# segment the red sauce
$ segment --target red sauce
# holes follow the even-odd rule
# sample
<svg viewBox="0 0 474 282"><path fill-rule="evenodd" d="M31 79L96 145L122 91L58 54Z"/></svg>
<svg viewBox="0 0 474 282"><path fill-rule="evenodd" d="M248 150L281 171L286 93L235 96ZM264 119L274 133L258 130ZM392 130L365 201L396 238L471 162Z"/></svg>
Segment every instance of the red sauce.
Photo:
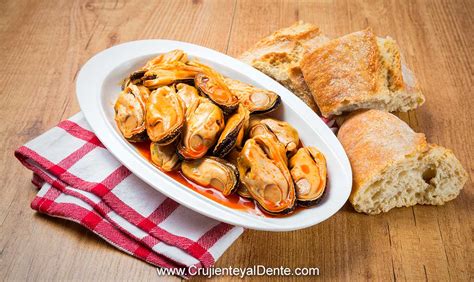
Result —
<svg viewBox="0 0 474 282"><path fill-rule="evenodd" d="M193 182L185 178L181 171L176 171L170 172L162 171L176 181L198 193L208 198L225 206L235 209L244 211L248 213L257 215L262 216L269 216L261 211L255 203L251 200L241 197L237 194L233 194L226 197L219 191L212 188L204 187ZM144 157L151 162L150 142L148 141L146 142L132 143L140 154Z"/></svg>
<svg viewBox="0 0 474 282"><path fill-rule="evenodd" d="M298 206L290 213L282 215L272 215L262 212L253 200L242 197L235 193L226 197L219 191L208 187L204 187L189 180L179 171L167 172L160 170L176 181L196 192L212 200L230 208L243 211L252 214L265 217L285 217L296 213L305 208ZM151 163L150 141L144 141L146 142L131 143L143 157L144 157ZM297 149L303 147L301 141Z"/></svg>
<svg viewBox="0 0 474 282"><path fill-rule="evenodd" d="M301 168L304 173L307 174L309 173L309 167L306 165L301 165Z"/></svg>

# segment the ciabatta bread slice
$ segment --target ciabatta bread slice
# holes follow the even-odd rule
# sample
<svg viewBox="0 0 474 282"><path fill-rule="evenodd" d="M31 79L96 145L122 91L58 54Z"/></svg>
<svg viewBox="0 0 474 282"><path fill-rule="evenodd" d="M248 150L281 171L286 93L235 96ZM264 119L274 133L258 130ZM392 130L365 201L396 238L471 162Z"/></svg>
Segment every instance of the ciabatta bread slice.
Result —
<svg viewBox="0 0 474 282"><path fill-rule="evenodd" d="M253 47L239 56L239 59L252 66L276 80L291 91L315 111L318 112L317 106L309 89L305 82L299 65L305 51L316 48L328 40L315 25L300 21L291 26L278 30L270 35L257 42Z"/></svg>
<svg viewBox="0 0 474 282"><path fill-rule="evenodd" d="M424 97L416 85L409 85L415 82L410 78L404 79L399 49L395 41L391 38L377 38L370 28L365 30L349 34L339 38L332 40L313 50L305 53L300 65L305 80L323 116L327 117L341 114L359 109L378 109L388 111L399 111L404 112L416 108L424 102Z"/></svg>
<svg viewBox="0 0 474 282"><path fill-rule="evenodd" d="M395 207L412 206L418 204L441 205L457 197L467 180L467 173L455 156L452 151L434 144L428 144L424 134L416 133L403 121L388 112L376 110L367 110L353 113L345 120L338 133L338 138L342 144L349 158L353 174L353 186L350 200L356 211L371 214L386 212Z"/></svg>

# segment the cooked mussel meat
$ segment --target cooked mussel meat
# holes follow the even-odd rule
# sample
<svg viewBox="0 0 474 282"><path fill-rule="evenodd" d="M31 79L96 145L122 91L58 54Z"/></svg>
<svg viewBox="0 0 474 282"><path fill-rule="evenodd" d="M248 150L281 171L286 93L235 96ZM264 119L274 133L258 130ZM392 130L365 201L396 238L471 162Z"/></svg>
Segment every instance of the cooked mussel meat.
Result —
<svg viewBox="0 0 474 282"><path fill-rule="evenodd" d="M237 167L238 158L240 155L240 150L236 147L234 147L227 155L225 158L225 159L236 167ZM239 181L239 184L236 190L237 194L242 197L251 199L252 197L244 185Z"/></svg>
<svg viewBox="0 0 474 282"><path fill-rule="evenodd" d="M243 106L239 105L237 112L232 115L227 121L224 129L219 138L213 151L213 155L223 158L236 146L241 147L245 131L248 125L249 117L249 113L247 109Z"/></svg>
<svg viewBox="0 0 474 282"><path fill-rule="evenodd" d="M164 171L171 171L176 170L179 166L180 161L178 155L177 157L176 151L177 141L174 142L167 145L161 145L155 142L151 142L150 147L151 159L152 163Z"/></svg>
<svg viewBox="0 0 474 282"><path fill-rule="evenodd" d="M248 137L251 138L252 138L259 135L263 135L273 137L277 140L278 140L275 135L266 124L261 123L253 124L251 122L251 126L249 128L248 133Z"/></svg>
<svg viewBox="0 0 474 282"><path fill-rule="evenodd" d="M163 64L167 64L177 62L187 63L188 62L188 58L186 54L182 50L176 49L169 52L161 54L154 58L148 61L144 67L141 69L148 70L158 65Z"/></svg>
<svg viewBox="0 0 474 282"><path fill-rule="evenodd" d="M184 104L186 109L186 115L189 115L189 110L192 106L200 97L196 88L187 84L183 83L180 83L176 85L176 87L178 96L180 97Z"/></svg>
<svg viewBox="0 0 474 282"><path fill-rule="evenodd" d="M229 78L225 78L224 81L232 93L234 93L238 98L239 102L243 104L252 114L260 114L269 112L274 110L279 107L281 103L281 99L279 95L272 91L261 89L245 83L240 81Z"/></svg>
<svg viewBox="0 0 474 282"><path fill-rule="evenodd" d="M147 102L150 94L151 93L150 90L142 85L129 84L128 86L135 95L140 95L142 99L145 103Z"/></svg>
<svg viewBox="0 0 474 282"><path fill-rule="evenodd" d="M222 110L208 99L201 96L198 101L191 106L189 113L190 113L186 118L186 122L180 144L178 146L178 155L183 159L197 159L203 157L207 152L216 142L220 134L224 127L224 116Z"/></svg>
<svg viewBox="0 0 474 282"><path fill-rule="evenodd" d="M296 151L300 142L299 135L296 129L289 124L289 123L271 118L264 118L260 119L252 119L250 131L258 124L265 124L268 128L277 138L285 147L287 151L292 156ZM263 127L257 127L260 131Z"/></svg>
<svg viewBox="0 0 474 282"><path fill-rule="evenodd" d="M296 198L294 185L290 173L286 164L286 155L277 144L274 139L267 136L259 135L246 141L238 159L238 168L241 182L245 185L252 198L256 200L261 209L267 213L274 214L284 214L292 211L295 205Z"/></svg>
<svg viewBox="0 0 474 282"><path fill-rule="evenodd" d="M188 62L187 55L181 50L177 49L160 55L150 60L141 68L131 73L128 77L123 80L122 85L122 90L130 84L136 84L138 85L142 83L142 79L145 75L146 72L155 66L162 64L169 64L175 62L180 62L184 63Z"/></svg>
<svg viewBox="0 0 474 282"><path fill-rule="evenodd" d="M251 122L252 126L250 128L248 132L248 138L253 138L257 136L264 136L270 139L274 142L274 146L278 148L278 150L282 152L282 153L286 153L286 149L283 143L280 142L277 137L270 129L266 124L262 123L254 123L255 119L252 119L253 122ZM285 163L287 166L287 158L284 158Z"/></svg>
<svg viewBox="0 0 474 282"><path fill-rule="evenodd" d="M326 161L324 155L314 147L305 147L299 149L295 155L289 161L290 172L296 187L296 192L298 204L304 206L310 206L316 204L321 198L324 193L326 186L326 173L327 175Z"/></svg>
<svg viewBox="0 0 474 282"><path fill-rule="evenodd" d="M205 157L203 158L189 161L187 160L182 162L181 169L184 176L198 184L205 187L211 187L221 191L224 196L230 195L238 187L239 181L239 177L238 172L235 166L224 160L216 157Z"/></svg>
<svg viewBox="0 0 474 282"><path fill-rule="evenodd" d="M180 134L185 122L185 112L181 100L176 93L174 87L163 86L153 91L150 95L146 105L146 129L150 140L161 145L166 145L174 141Z"/></svg>
<svg viewBox="0 0 474 282"><path fill-rule="evenodd" d="M192 82L196 76L200 71L199 67L190 66L179 61L177 62L169 63L165 63L154 66L147 71L144 75L142 79L143 81L143 85L151 89L155 89L159 87L168 85L179 82Z"/></svg>
<svg viewBox="0 0 474 282"><path fill-rule="evenodd" d="M145 123L146 107L141 95L127 86L120 94L114 106L115 116L115 120L118 127L123 136L128 140L132 142L136 142L146 140L147 137Z"/></svg>
<svg viewBox="0 0 474 282"><path fill-rule="evenodd" d="M230 91L226 84L224 83L224 79L222 75L211 68L205 65L201 64L197 62L192 62L191 64L195 65L202 70L195 76L194 83L197 88L207 97L213 102L220 106L226 114L232 113L238 106L239 101L236 95Z"/></svg>

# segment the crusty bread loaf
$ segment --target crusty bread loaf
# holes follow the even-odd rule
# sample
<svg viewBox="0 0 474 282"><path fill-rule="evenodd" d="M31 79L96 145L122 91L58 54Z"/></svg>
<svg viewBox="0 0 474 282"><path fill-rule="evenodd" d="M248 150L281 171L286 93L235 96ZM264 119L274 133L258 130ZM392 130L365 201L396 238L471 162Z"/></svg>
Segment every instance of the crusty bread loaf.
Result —
<svg viewBox="0 0 474 282"><path fill-rule="evenodd" d="M371 214L376 214L387 211L395 207L410 206L417 204L441 205L457 196L467 180L467 173L451 151L438 145L427 143L424 134L416 133L404 122L390 113L378 110L367 110L351 113L338 132L338 138L342 144L349 158L353 173L353 186L350 200L356 211Z"/></svg>
<svg viewBox="0 0 474 282"><path fill-rule="evenodd" d="M406 83L415 83L410 79L404 79L399 49L395 41L389 37L385 38L377 38L369 27L365 30L349 34L339 38L332 40L313 50L305 53L300 65L304 77L323 116L328 117L356 110L369 108L390 111L406 111L416 108L424 102L424 98L418 87Z"/></svg>
<svg viewBox="0 0 474 282"><path fill-rule="evenodd" d="M311 24L300 21L289 27L281 29L264 38L258 42L250 49L239 56L239 59L246 63L251 65L279 82L291 91L315 111L318 112L317 106L308 87L305 82L299 65L305 50L312 50L328 40L325 36L321 35L319 28Z"/></svg>

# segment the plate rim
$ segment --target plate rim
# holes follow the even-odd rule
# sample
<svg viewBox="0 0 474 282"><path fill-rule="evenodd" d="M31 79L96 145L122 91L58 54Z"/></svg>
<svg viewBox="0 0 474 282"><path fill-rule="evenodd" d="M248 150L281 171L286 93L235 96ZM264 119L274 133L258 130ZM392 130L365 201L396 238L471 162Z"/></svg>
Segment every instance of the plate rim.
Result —
<svg viewBox="0 0 474 282"><path fill-rule="evenodd" d="M211 218L234 225L256 230L273 231L289 231L301 229L316 225L332 216L343 207L349 197L352 186L352 172L348 158L341 144L334 133L327 126L305 103L298 99L295 95L271 78L250 66L227 55L205 47L186 42L161 39L151 39L126 42L106 49L94 55L83 65L78 74L76 82L76 95L82 112L95 134L113 156L139 178L156 190L186 207ZM337 161L343 169L340 173L344 173L343 184L346 189L340 192L336 201L323 215L312 221L285 226L272 219L255 222L244 220L250 216L256 216L242 212L237 217L235 213L239 210L228 211L232 209L205 197L197 197L188 191L197 193L177 182L155 168L155 172L150 175L144 175L150 169L132 155L130 164L127 154L117 154L118 149L123 150L124 138L106 138L106 133L101 133L106 129L110 130L105 112L101 111L101 101L103 82L115 67L132 59L130 58L113 61L115 57L131 50L147 49L154 46L154 51L146 54L136 53L134 58L165 52L175 49L182 49L187 53L194 53L201 52L207 56L217 57L219 64L224 65L228 62L235 66L225 66L235 71L236 68L242 69L241 73L268 84L277 89L279 94L285 93L288 103L297 107L300 118L312 128L316 126L320 131L316 132L331 151ZM205 206L197 208L186 201L189 195ZM162 187L171 185L181 187L181 191L170 192ZM157 177L166 184L154 185L150 180ZM224 215L215 215L215 211L223 212L223 210L228 212ZM111 63L108 67L103 68L104 62ZM143 173L138 169L144 169ZM107 68L109 72L104 73ZM178 197L180 193L183 198ZM130 150L130 146L125 146Z"/></svg>

